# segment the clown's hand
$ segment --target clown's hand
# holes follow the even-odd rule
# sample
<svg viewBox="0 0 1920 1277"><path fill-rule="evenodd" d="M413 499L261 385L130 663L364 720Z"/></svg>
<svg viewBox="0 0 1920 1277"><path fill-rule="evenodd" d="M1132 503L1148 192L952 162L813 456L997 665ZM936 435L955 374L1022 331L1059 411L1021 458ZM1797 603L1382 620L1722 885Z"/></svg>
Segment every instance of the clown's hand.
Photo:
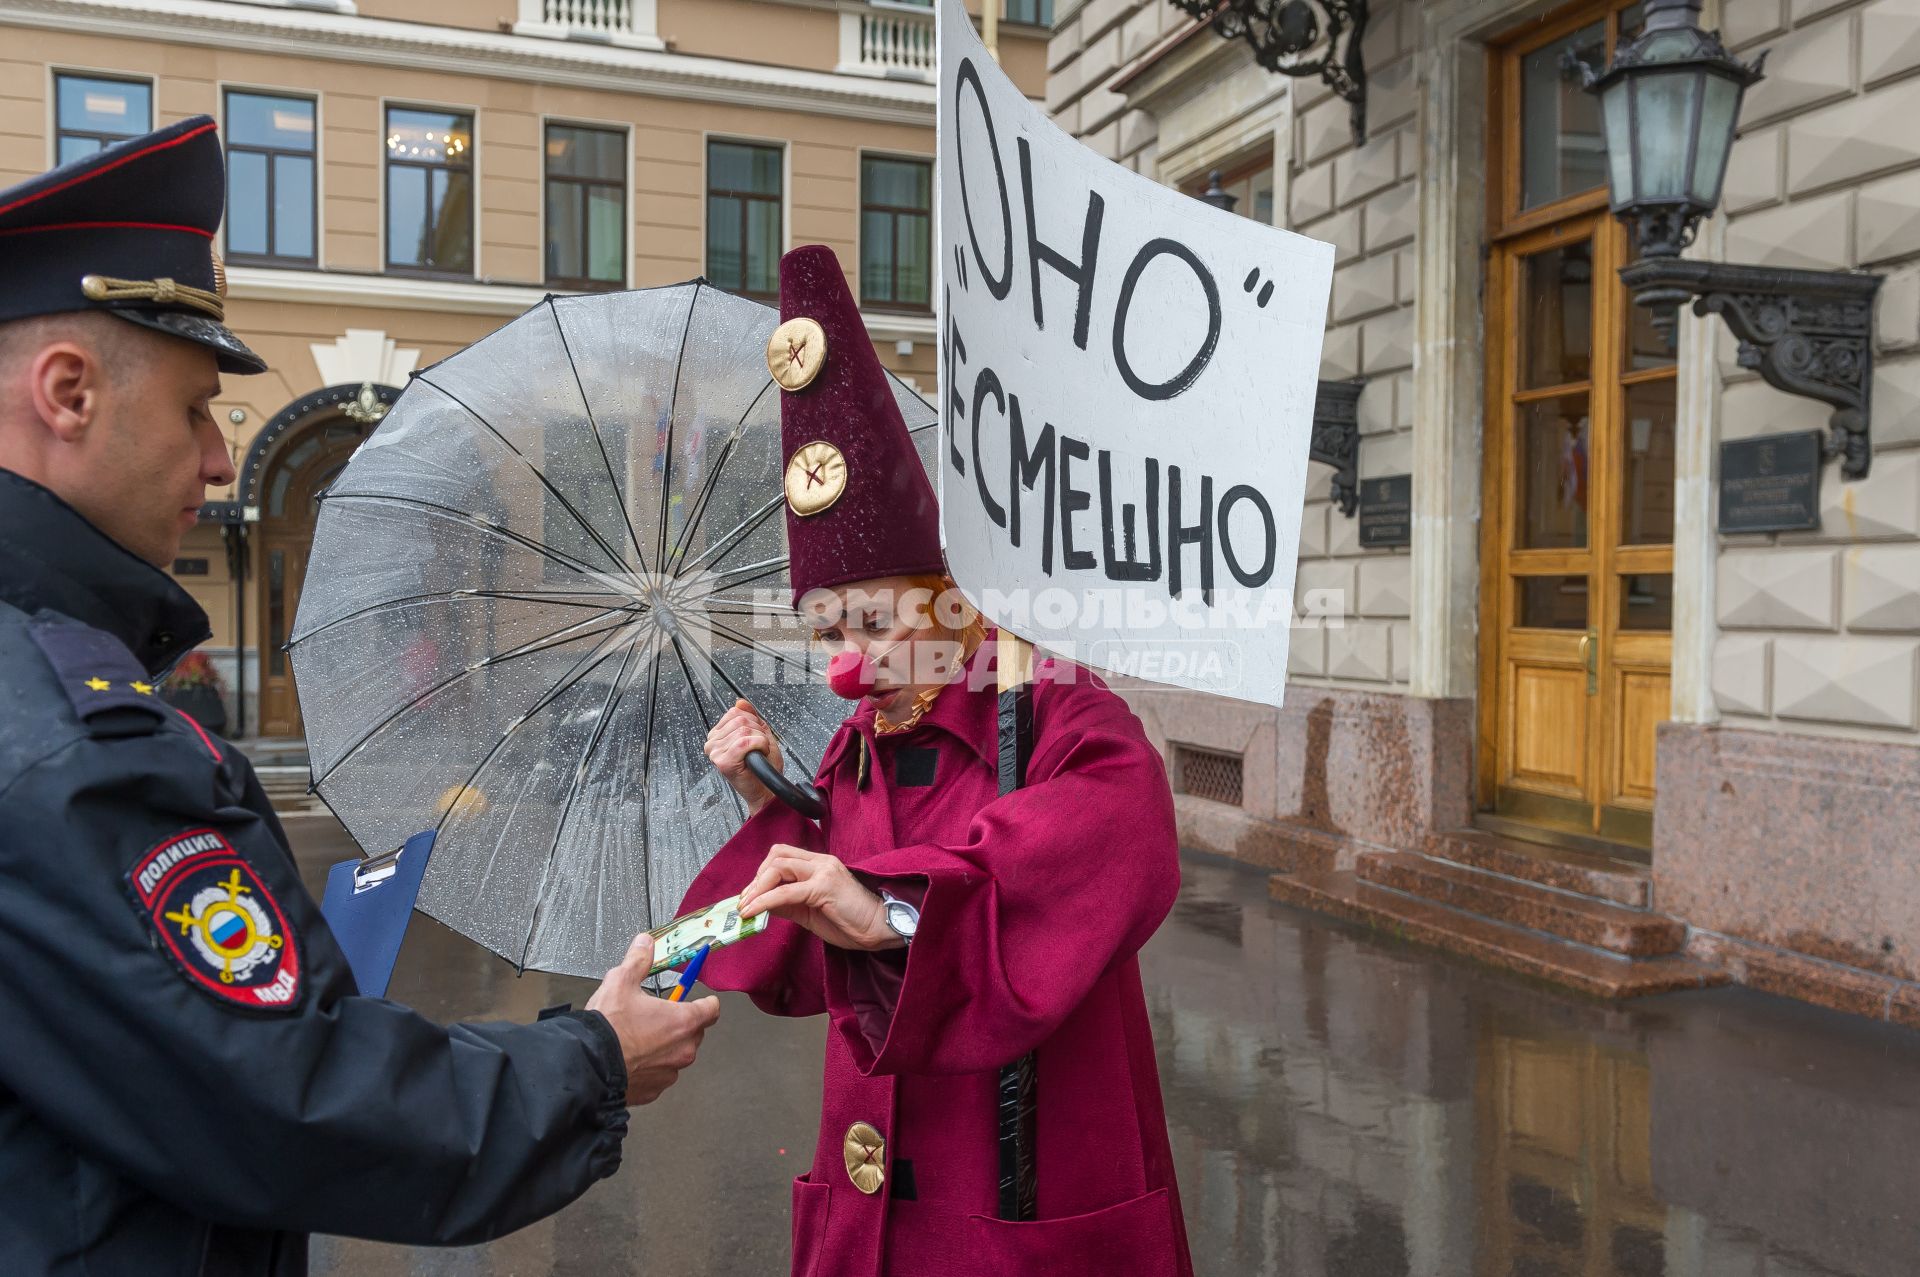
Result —
<svg viewBox="0 0 1920 1277"><path fill-rule="evenodd" d="M784 844L774 844L753 880L741 896L741 915L744 920L765 912L797 924L833 947L860 952L903 947L904 941L885 924L882 898L859 882L837 857Z"/></svg>
<svg viewBox="0 0 1920 1277"><path fill-rule="evenodd" d="M773 795L748 769L745 760L749 752L762 751L777 773L783 770L783 758L769 727L747 700L739 699L709 731L705 744L706 755L730 786L746 803L750 812L758 812Z"/></svg>

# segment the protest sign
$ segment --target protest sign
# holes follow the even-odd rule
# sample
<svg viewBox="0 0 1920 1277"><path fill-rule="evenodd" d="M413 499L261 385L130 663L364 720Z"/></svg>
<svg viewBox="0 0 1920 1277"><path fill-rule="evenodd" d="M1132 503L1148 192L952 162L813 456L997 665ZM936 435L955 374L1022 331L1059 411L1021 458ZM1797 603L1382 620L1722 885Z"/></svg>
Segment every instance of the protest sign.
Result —
<svg viewBox="0 0 1920 1277"><path fill-rule="evenodd" d="M988 57L960 0L942 0L940 23L941 508L947 564L966 596L1000 627L1094 668L1276 705L1282 700L1311 425L1334 247L1218 210L1103 159L1052 125Z"/></svg>

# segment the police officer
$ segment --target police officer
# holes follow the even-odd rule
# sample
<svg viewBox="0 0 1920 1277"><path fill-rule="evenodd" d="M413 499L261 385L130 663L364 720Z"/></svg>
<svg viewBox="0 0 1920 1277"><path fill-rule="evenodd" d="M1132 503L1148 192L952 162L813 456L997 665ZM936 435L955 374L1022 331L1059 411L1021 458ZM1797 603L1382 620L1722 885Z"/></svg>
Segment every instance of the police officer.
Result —
<svg viewBox="0 0 1920 1277"><path fill-rule="evenodd" d="M234 480L225 442L209 411L223 373L261 373L266 365L223 325L222 279L211 245L224 200L223 162L213 120L197 116L0 192L0 1275L301 1275L310 1231L420 1244L464 1244L496 1237L559 1209L617 1168L630 1105L651 1102L691 1060L717 1003L668 1004L641 988L652 947L644 935L581 1011L536 1022L439 1026L394 1003L358 996L345 959L298 876L285 836L245 758L157 699L154 684L209 632L205 614L165 573L209 486Z"/></svg>

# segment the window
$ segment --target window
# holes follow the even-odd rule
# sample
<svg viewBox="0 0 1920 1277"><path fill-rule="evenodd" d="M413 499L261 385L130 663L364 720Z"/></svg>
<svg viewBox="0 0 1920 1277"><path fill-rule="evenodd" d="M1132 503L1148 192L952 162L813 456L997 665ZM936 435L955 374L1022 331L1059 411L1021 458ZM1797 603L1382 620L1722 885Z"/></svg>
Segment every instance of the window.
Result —
<svg viewBox="0 0 1920 1277"><path fill-rule="evenodd" d="M227 255L236 261L261 260L279 264L312 264L315 260L315 139L316 105L313 99L233 91L226 93L225 132L227 147L228 200L225 227Z"/></svg>
<svg viewBox="0 0 1920 1277"><path fill-rule="evenodd" d="M387 175L386 250L387 268L430 273L471 275L474 269L473 236L472 114L389 106L386 116Z"/></svg>
<svg viewBox="0 0 1920 1277"><path fill-rule="evenodd" d="M1608 25L1600 20L1520 57L1520 209L1530 209L1606 184L1606 155L1597 97L1584 90L1583 67L1599 71L1608 66Z"/></svg>
<svg viewBox="0 0 1920 1277"><path fill-rule="evenodd" d="M1005 0L1005 17L1007 21L1051 28L1053 21L1053 0Z"/></svg>
<svg viewBox="0 0 1920 1277"><path fill-rule="evenodd" d="M149 82L61 74L56 76L56 164L65 164L94 153L117 142L151 131L152 88Z"/></svg>
<svg viewBox="0 0 1920 1277"><path fill-rule="evenodd" d="M583 290L624 284L626 276L625 249L625 134L620 130L551 124L546 128L545 271L548 283Z"/></svg>
<svg viewBox="0 0 1920 1277"><path fill-rule="evenodd" d="M783 239L782 214L782 150L777 146L711 141L708 148L707 276L714 284L726 290L771 301L778 296L778 265Z"/></svg>
<svg viewBox="0 0 1920 1277"><path fill-rule="evenodd" d="M1220 184L1222 191L1232 198L1231 211L1266 225L1275 225L1275 186L1273 166L1270 158L1263 158L1251 164L1244 164L1223 174ZM1200 198L1210 187L1211 175L1187 185L1186 193Z"/></svg>
<svg viewBox="0 0 1920 1277"><path fill-rule="evenodd" d="M860 275L862 304L891 309L929 310L932 171L930 161L867 156L862 158L861 179Z"/></svg>

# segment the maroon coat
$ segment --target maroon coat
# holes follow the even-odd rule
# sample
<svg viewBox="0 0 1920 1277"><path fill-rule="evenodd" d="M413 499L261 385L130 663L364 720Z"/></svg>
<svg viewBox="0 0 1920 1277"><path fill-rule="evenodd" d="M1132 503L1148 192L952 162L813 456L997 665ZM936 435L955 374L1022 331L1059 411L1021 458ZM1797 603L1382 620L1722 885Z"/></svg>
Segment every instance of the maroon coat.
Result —
<svg viewBox="0 0 1920 1277"><path fill-rule="evenodd" d="M1191 1270L1136 954L1170 910L1180 881L1172 803L1162 763L1124 702L1083 670L1075 682L1049 681L1045 662L1034 695L1036 737L1027 788L1003 798L996 793L996 692L949 686L913 731L875 739L868 702L836 733L819 772L831 809L822 829L772 801L728 842L687 893L685 911L741 891L776 841L834 853L868 884L919 902L923 914L911 949L873 954L842 951L777 918L764 935L711 955L703 976L712 987L747 991L764 1011L785 1015L830 1014L820 1131L813 1168L793 1186L794 1277L979 1277L984 1274L1189 1276ZM997 1220L996 1080L1000 1067L1037 1047L1037 1221L1011 1224ZM885 1183L871 1196L853 1185L844 1154L849 1128L865 1121L885 1138Z"/></svg>

